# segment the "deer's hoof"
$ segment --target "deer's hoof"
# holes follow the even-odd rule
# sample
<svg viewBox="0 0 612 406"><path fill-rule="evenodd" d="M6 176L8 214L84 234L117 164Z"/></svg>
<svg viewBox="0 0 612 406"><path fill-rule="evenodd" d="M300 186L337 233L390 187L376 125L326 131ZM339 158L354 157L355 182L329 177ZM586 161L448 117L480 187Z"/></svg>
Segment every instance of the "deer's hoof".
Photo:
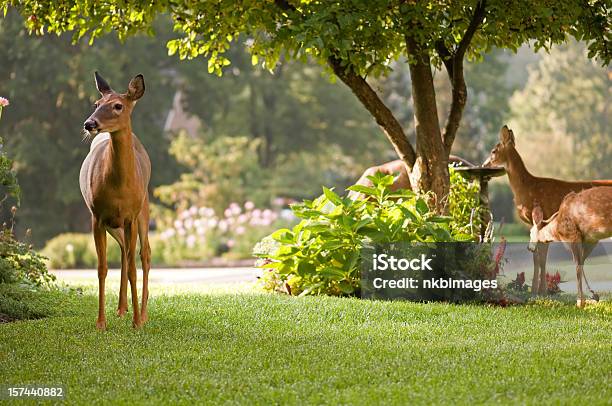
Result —
<svg viewBox="0 0 612 406"><path fill-rule="evenodd" d="M125 308L118 308L116 313L118 317L122 317L126 315L127 311L127 309Z"/></svg>
<svg viewBox="0 0 612 406"><path fill-rule="evenodd" d="M147 313L142 313L141 316L141 323L144 324L148 321L148 317Z"/></svg>
<svg viewBox="0 0 612 406"><path fill-rule="evenodd" d="M576 304L578 308L584 308L585 306L585 300L583 299L578 299Z"/></svg>
<svg viewBox="0 0 612 406"><path fill-rule="evenodd" d="M96 328L100 331L105 331L106 329L106 320L98 320L96 323Z"/></svg>
<svg viewBox="0 0 612 406"><path fill-rule="evenodd" d="M132 324L133 328L138 329L142 328L144 323L143 322L141 319L135 320L137 319L134 319Z"/></svg>

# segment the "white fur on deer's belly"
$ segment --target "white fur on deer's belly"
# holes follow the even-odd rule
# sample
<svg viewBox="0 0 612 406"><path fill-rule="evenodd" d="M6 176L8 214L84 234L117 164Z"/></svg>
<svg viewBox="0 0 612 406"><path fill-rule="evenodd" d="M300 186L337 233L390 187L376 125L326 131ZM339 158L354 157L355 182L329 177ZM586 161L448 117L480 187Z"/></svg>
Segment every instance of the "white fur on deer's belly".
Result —
<svg viewBox="0 0 612 406"><path fill-rule="evenodd" d="M105 141L110 140L111 135L107 132L103 132L96 135L91 143L90 147L90 151L91 151L97 146L101 143Z"/></svg>

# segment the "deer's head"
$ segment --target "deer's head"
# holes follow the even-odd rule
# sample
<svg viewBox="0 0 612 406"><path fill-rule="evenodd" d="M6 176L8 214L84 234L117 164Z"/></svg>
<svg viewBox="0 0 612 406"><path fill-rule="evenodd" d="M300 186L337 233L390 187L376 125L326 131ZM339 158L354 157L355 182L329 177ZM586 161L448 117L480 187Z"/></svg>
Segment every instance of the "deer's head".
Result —
<svg viewBox="0 0 612 406"><path fill-rule="evenodd" d="M94 136L101 132L107 132L112 133L131 127L131 122L130 118L134 106L137 100L143 96L145 89L143 74L136 75L129 83L126 93L116 93L103 78L95 71L95 84L102 97L95 104L95 110L87 119L84 123L84 128L89 134Z"/></svg>
<svg viewBox="0 0 612 406"><path fill-rule="evenodd" d="M505 167L509 159L509 152L515 148L515 141L513 132L505 124L501 129L499 137L499 141L492 150L488 158L483 164L484 167Z"/></svg>
<svg viewBox="0 0 612 406"><path fill-rule="evenodd" d="M553 215L550 219L544 221L543 211L540 205L536 203L532 210L532 222L533 224L530 230L530 241L528 247L529 250L533 252L535 251L538 243L546 243L554 241L553 233L555 224L555 220L558 214L558 212Z"/></svg>

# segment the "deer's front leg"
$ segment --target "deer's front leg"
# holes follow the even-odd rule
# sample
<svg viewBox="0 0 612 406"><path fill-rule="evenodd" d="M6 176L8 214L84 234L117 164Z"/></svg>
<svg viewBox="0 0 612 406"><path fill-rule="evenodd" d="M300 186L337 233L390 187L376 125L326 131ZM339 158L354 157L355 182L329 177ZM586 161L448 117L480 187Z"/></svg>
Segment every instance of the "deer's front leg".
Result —
<svg viewBox="0 0 612 406"><path fill-rule="evenodd" d="M99 220L93 217L92 226L94 239L98 261L99 298L99 309L96 327L100 330L106 330L105 304L105 281L108 271L107 267L106 248L106 231Z"/></svg>
<svg viewBox="0 0 612 406"><path fill-rule="evenodd" d="M546 276L546 267L547 257L549 246L549 244L545 243L539 243L538 246L537 253L539 265L540 278L539 287L539 295L547 295L548 291Z"/></svg>
<svg viewBox="0 0 612 406"><path fill-rule="evenodd" d="M139 308L137 292L137 275L135 261L136 254L137 230L137 223L136 219L126 221L125 229L125 236L127 251L127 261L128 279L130 284L133 313L133 326L138 329L142 324Z"/></svg>
<svg viewBox="0 0 612 406"><path fill-rule="evenodd" d="M539 283L540 279L539 274L539 251L541 244L538 243L534 252L533 253L533 274L531 292L532 296L536 296L539 292Z"/></svg>
<svg viewBox="0 0 612 406"><path fill-rule="evenodd" d="M583 264L584 262L582 246L580 243L574 242L570 244L570 247L574 261L576 265L577 289L577 306L583 308L585 303L582 288L583 270Z"/></svg>
<svg viewBox="0 0 612 406"><path fill-rule="evenodd" d="M583 273L583 265L579 264L576 266L577 280L577 306L581 308L585 307L585 303L582 285Z"/></svg>

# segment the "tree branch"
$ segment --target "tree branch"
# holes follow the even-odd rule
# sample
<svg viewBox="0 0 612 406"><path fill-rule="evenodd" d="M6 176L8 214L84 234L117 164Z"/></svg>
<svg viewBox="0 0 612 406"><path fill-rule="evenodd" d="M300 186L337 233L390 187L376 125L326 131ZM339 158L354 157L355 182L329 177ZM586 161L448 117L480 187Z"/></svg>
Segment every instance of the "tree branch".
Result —
<svg viewBox="0 0 612 406"><path fill-rule="evenodd" d="M452 98L450 111L448 116L443 135L444 144L447 154L450 154L467 100L467 89L464 77L463 64L465 54L477 30L484 20L486 13L486 0L481 0L477 4L469 24L462 38L454 52L450 52L442 40L436 42L436 49L445 66L451 84L452 92Z"/></svg>
<svg viewBox="0 0 612 406"><path fill-rule="evenodd" d="M405 163L410 171L416 159L416 155L414 150L407 138L401 125L392 113L364 78L356 74L345 66L343 66L340 60L334 56L328 57L328 64L332 69L336 76L349 87L359 100L373 116L393 146L400 159ZM275 0L275 4L281 9L285 11L294 11L297 9L286 0Z"/></svg>
<svg viewBox="0 0 612 406"><path fill-rule="evenodd" d="M360 101L373 116L393 146L400 159L405 162L410 172L416 159L416 155L414 150L407 138L402 127L393 114L376 93L364 78L356 74L342 65L340 60L332 56L328 58L328 63L337 77L348 86Z"/></svg>
<svg viewBox="0 0 612 406"><path fill-rule="evenodd" d="M469 25L456 50L454 56L462 59L475 33L483 21L485 16L486 6L486 0L480 0L477 4L473 15Z"/></svg>
<svg viewBox="0 0 612 406"><path fill-rule="evenodd" d="M453 55L445 45L443 40L439 40L435 42L435 46L436 50L446 69L450 80L452 80L453 60L452 62Z"/></svg>

